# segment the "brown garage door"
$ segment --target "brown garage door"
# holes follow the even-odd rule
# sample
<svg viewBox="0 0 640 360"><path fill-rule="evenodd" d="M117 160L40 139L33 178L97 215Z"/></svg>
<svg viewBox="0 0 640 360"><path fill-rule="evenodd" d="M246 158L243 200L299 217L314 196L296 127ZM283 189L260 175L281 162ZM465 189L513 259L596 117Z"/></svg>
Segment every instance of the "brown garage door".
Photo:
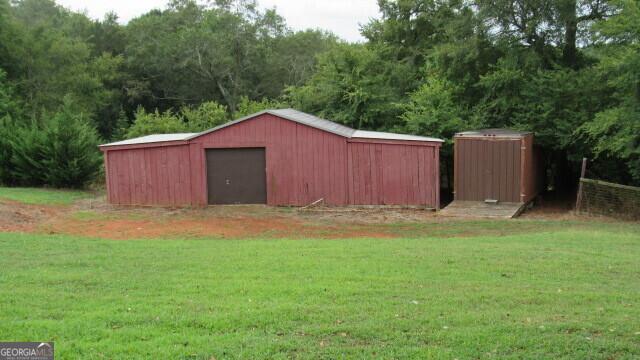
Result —
<svg viewBox="0 0 640 360"><path fill-rule="evenodd" d="M455 164L456 200L475 201L482 201L490 199L506 202L520 202L520 188L521 140L466 139L456 139L456 145Z"/></svg>
<svg viewBox="0 0 640 360"><path fill-rule="evenodd" d="M266 204L266 197L265 152L264 148L233 148L231 149L210 149L206 150L207 167L208 204Z"/></svg>

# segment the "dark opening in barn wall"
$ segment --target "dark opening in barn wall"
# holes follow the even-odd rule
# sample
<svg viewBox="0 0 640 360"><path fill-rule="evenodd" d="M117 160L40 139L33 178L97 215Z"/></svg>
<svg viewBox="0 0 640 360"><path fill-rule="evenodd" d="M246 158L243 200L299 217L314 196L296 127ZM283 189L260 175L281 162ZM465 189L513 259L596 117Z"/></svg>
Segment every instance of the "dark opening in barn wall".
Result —
<svg viewBox="0 0 640 360"><path fill-rule="evenodd" d="M208 204L266 204L267 200L266 189L266 165L264 148L230 148L226 149L206 149Z"/></svg>

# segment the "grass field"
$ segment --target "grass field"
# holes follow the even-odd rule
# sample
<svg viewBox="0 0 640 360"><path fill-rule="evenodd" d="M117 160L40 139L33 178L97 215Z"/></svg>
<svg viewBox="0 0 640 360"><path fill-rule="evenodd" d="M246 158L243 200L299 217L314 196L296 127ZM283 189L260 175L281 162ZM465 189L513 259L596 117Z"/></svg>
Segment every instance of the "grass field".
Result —
<svg viewBox="0 0 640 360"><path fill-rule="evenodd" d="M110 241L59 236L0 234L0 338L4 340L55 340L58 358L312 358L362 357L403 358L636 358L640 356L640 236L632 233L561 231L557 232L492 238L375 240L174 240Z"/></svg>
<svg viewBox="0 0 640 360"><path fill-rule="evenodd" d="M78 200L90 197L91 193L85 191L75 190L57 190L53 189L31 188L0 187L0 199L5 199L22 202L28 204L68 205Z"/></svg>
<svg viewBox="0 0 640 360"><path fill-rule="evenodd" d="M403 239L179 239L109 240L75 236L31 233L0 233L0 341L55 341L56 359L167 358L175 359L274 358L435 358L450 359L503 358L632 359L640 357L640 224L575 222L563 229L556 221L520 221L524 232L506 235L496 230L512 222L481 220L440 225L453 230L420 235L418 225Z"/></svg>

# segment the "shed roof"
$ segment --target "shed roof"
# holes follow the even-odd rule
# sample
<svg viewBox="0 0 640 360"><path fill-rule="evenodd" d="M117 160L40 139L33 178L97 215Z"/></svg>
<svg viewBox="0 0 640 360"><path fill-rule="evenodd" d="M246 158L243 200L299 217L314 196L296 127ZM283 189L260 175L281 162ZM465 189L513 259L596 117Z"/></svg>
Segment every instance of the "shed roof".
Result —
<svg viewBox="0 0 640 360"><path fill-rule="evenodd" d="M356 130L346 126L309 114L293 109L273 109L258 112L199 133L156 134L100 145L102 147L122 145L133 145L160 142L189 140L233 125L243 121L251 119L264 114L269 114L325 131L348 138L378 139L387 140L418 141L439 142L443 142L442 139L412 135L383 132L360 130Z"/></svg>
<svg viewBox="0 0 640 360"><path fill-rule="evenodd" d="M352 138L363 138L374 139L393 140L416 141L422 141L443 142L443 140L436 138L426 137L414 135L404 134L391 133L387 132L369 131L363 130L355 130L351 137Z"/></svg>
<svg viewBox="0 0 640 360"><path fill-rule="evenodd" d="M441 139L421 136L372 131L358 130L306 113L293 109L270 109L249 115L244 117L221 125L194 135L189 138L195 138L221 129L255 117L264 114L270 114L315 128L348 138L366 138L373 139L396 140L422 141L439 142L444 142Z"/></svg>
<svg viewBox="0 0 640 360"><path fill-rule="evenodd" d="M108 146L129 145L141 144L161 142L174 141L180 141L185 140L198 133L172 133L170 134L156 134L139 137L100 145L102 147Z"/></svg>
<svg viewBox="0 0 640 360"><path fill-rule="evenodd" d="M521 137L526 135L531 134L531 132L525 131L521 131L509 129L504 129L497 128L493 129L484 129L476 130L461 132L455 134L456 137L479 137L506 138Z"/></svg>

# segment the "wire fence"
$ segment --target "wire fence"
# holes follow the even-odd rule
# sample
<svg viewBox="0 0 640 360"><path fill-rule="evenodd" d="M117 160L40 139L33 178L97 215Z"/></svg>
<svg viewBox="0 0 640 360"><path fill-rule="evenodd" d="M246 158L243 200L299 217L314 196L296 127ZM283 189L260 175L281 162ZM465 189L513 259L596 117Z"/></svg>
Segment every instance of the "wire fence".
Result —
<svg viewBox="0 0 640 360"><path fill-rule="evenodd" d="M627 186L593 179L581 178L580 191L578 195L578 202L575 209L579 213L594 215L602 215L616 218L632 220L640 220L640 187Z"/></svg>

